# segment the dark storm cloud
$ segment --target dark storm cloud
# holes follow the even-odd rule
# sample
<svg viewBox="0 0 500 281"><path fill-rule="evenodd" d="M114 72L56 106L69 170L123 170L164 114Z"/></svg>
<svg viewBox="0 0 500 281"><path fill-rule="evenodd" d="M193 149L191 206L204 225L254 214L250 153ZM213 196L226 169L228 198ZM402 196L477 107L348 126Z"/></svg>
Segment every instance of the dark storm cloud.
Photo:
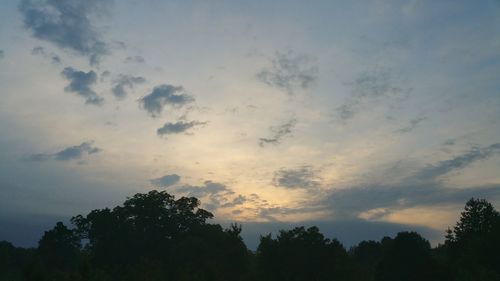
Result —
<svg viewBox="0 0 500 281"><path fill-rule="evenodd" d="M194 101L194 98L189 95L185 94L183 87L179 86L175 86L164 84L155 87L151 93L147 95L140 99L140 103L142 107L154 117L158 116L163 110L165 106L170 106L174 108L179 108L184 106Z"/></svg>
<svg viewBox="0 0 500 281"><path fill-rule="evenodd" d="M273 136L268 138L260 138L259 140L259 144L262 148L265 144L277 144L281 143L282 139L288 135L292 134L292 129L294 128L297 123L297 119L292 119L282 125L270 127L270 130L273 134Z"/></svg>
<svg viewBox="0 0 500 281"><path fill-rule="evenodd" d="M282 169L274 173L273 185L279 187L284 187L290 189L299 189L304 188L308 189L317 187L319 184L319 179L315 174L315 173L310 166L304 166L294 169Z"/></svg>
<svg viewBox="0 0 500 281"><path fill-rule="evenodd" d="M401 134L408 133L412 131L417 128L420 123L425 120L426 120L426 117L420 117L410 120L410 124L407 126L402 128L395 131L395 133L399 133Z"/></svg>
<svg viewBox="0 0 500 281"><path fill-rule="evenodd" d="M351 87L351 94L342 105L336 108L336 117L340 120L344 122L352 118L361 111L362 111L367 104L372 105L380 101L404 100L408 97L412 89L403 86L401 81L398 81L393 72L386 69L377 68L376 70L361 73L354 81L346 84Z"/></svg>
<svg viewBox="0 0 500 281"><path fill-rule="evenodd" d="M318 72L317 67L312 65L312 59L305 55L297 55L290 51L286 53L277 52L271 62L271 68L266 68L259 72L256 76L258 80L270 86L275 87L285 92L290 95L294 95L297 90L305 90L310 88L317 79Z"/></svg>
<svg viewBox="0 0 500 281"><path fill-rule="evenodd" d="M162 177L150 180L151 184L157 187L168 187L173 185L179 182L180 180L180 176L176 174L172 174L170 175L166 175Z"/></svg>
<svg viewBox="0 0 500 281"><path fill-rule="evenodd" d="M429 165L420 169L410 176L403 179L397 184L387 185L378 184L346 188L330 192L322 203L326 208L331 210L338 215L346 217L355 216L362 212L377 208L383 208L398 209L419 206L429 206L441 204L459 204L463 203L472 197L478 197L491 199L500 198L500 185L469 186L457 188L446 187L441 180L441 177L451 172L458 171L474 163L488 158L500 152L500 144L494 144L489 146L481 148L474 148L469 151L448 160L442 161L434 165Z"/></svg>
<svg viewBox="0 0 500 281"><path fill-rule="evenodd" d="M157 134L160 136L171 134L177 134L186 132L191 129L197 126L201 126L206 124L206 122L190 121L192 122L177 121L179 122L171 123L169 122L165 123L163 127L157 129Z"/></svg>
<svg viewBox="0 0 500 281"><path fill-rule="evenodd" d="M61 73L66 79L70 81L69 85L65 87L65 92L73 92L78 94L86 99L86 104L100 105L103 101L103 98L97 95L97 93L91 88L97 81L97 74L93 71L85 72L74 69L70 67L66 67Z"/></svg>
<svg viewBox="0 0 500 281"><path fill-rule="evenodd" d="M89 155L101 152L101 149L93 145L93 141L87 141L89 142L84 142L80 145L68 147L58 152L49 154L43 154L45 153L31 155L28 159L32 161L44 161L52 159L64 161L70 160L81 159L85 155Z"/></svg>
<svg viewBox="0 0 500 281"><path fill-rule="evenodd" d="M78 54L89 57L90 64L98 64L100 57L108 53L108 47L94 27L91 21L91 17L108 6L113 1L109 0L89 0L85 1L75 0L56 1L54 0L22 0L18 8L22 14L25 27L30 30L35 38L53 43L59 48L72 50Z"/></svg>
<svg viewBox="0 0 500 281"><path fill-rule="evenodd" d="M39 46L35 47L34 47L31 52L32 55L40 56L47 59L50 59L53 64L61 64L61 58L57 55L56 54L47 52L43 47Z"/></svg>
<svg viewBox="0 0 500 281"><path fill-rule="evenodd" d="M121 99L125 98L127 94L127 89L133 90L135 84L141 84L146 82L146 79L143 77L137 76L123 75L123 74L113 81L114 87L113 85L112 92L113 94L116 98Z"/></svg>
<svg viewBox="0 0 500 281"><path fill-rule="evenodd" d="M145 63L145 59L141 56L131 56L127 57L124 61L126 63Z"/></svg>

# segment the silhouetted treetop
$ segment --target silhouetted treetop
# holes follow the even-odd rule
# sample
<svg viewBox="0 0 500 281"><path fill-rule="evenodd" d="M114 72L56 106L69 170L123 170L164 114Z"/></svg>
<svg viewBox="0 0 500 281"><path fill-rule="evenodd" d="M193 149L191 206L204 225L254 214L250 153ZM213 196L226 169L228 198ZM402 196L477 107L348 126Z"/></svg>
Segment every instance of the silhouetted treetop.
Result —
<svg viewBox="0 0 500 281"><path fill-rule="evenodd" d="M495 210L491 203L490 203L484 199L476 199L472 198L467 202L459 220L453 230L453 231L448 230L447 242L459 242L475 236L489 233L493 231L495 227L500 221L500 216L499 212Z"/></svg>

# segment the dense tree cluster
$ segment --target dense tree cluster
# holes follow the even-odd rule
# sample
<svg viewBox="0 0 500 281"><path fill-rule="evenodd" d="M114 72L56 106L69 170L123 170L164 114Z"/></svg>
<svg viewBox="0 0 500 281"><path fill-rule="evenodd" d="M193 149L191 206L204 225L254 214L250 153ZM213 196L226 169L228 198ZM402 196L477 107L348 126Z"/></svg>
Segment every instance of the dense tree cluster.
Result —
<svg viewBox="0 0 500 281"><path fill-rule="evenodd" d="M275 236L270 234L262 236L257 250L253 252L247 249L240 236L241 227L235 224L226 229L217 224L206 223L214 215L200 208L198 199L184 197L177 199L165 192L152 191L145 194L137 194L116 208L95 210L85 216L79 215L71 219L73 229L59 222L40 239L38 248L30 249L17 248L7 242L0 242L0 281L24 280L29 281L80 281L174 280L205 281L217 280L308 281L344 280L374 281L419 280L481 281L500 280L500 215L487 200L473 199L468 201L455 227L447 231L445 243L432 249L428 241L415 232L400 232L395 238L385 237L380 241L363 241L347 251L338 240L325 238L317 227L299 227L289 230L282 230Z"/></svg>

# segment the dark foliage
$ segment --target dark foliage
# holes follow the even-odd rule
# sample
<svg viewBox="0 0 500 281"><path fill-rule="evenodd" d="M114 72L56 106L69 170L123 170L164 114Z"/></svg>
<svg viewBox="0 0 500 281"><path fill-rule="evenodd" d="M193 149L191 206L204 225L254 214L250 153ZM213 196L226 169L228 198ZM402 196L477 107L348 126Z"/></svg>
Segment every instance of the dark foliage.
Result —
<svg viewBox="0 0 500 281"><path fill-rule="evenodd" d="M38 249L17 248L5 241L0 242L0 281L24 280L29 281L108 281L163 280L216 281L220 280L237 281L261 280L266 281L324 281L328 280L385 281L399 280L486 281L500 280L500 215L489 202L479 199L472 199L468 201L455 227L448 230L444 244L432 249L428 241L415 232L400 232L393 238L385 237L380 241L362 241L347 252L341 243L335 239L326 239L317 227L299 227L289 230L282 230L275 236L270 234L262 236L256 253L248 251L240 235L242 227L234 223L228 230L206 221L214 216L199 207L200 202L195 198L184 197L177 199L165 192L153 191L145 194L136 194L121 205L111 209L94 210L85 216L79 215L71 219L74 228L70 228L59 222L40 239Z"/></svg>

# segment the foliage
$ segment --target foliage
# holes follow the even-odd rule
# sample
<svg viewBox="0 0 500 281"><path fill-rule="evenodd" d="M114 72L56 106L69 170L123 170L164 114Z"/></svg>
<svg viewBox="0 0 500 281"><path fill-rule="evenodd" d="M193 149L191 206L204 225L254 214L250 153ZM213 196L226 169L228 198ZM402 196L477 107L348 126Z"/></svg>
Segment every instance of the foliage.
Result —
<svg viewBox="0 0 500 281"><path fill-rule="evenodd" d="M282 230L275 236L268 234L261 237L257 251L253 253L247 249L241 237L242 226L233 223L228 229L206 222L214 215L198 207L201 203L195 198L177 198L163 191L151 191L144 194L136 194L115 208L94 210L85 216L79 215L72 218L73 228L69 228L61 222L56 223L54 228L45 232L36 249L17 248L5 241L0 242L0 281L30 280L43 281L133 281L137 280L156 281L170 280L181 281L257 280L272 281L325 281L330 280L389 281L394 280L491 281L500 279L500 215L487 200L473 198L467 202L459 220L453 229L448 230L444 244L432 249L428 241L415 232L400 232L393 238L385 237L380 241L362 241L347 252L338 240L326 238L316 227Z"/></svg>

